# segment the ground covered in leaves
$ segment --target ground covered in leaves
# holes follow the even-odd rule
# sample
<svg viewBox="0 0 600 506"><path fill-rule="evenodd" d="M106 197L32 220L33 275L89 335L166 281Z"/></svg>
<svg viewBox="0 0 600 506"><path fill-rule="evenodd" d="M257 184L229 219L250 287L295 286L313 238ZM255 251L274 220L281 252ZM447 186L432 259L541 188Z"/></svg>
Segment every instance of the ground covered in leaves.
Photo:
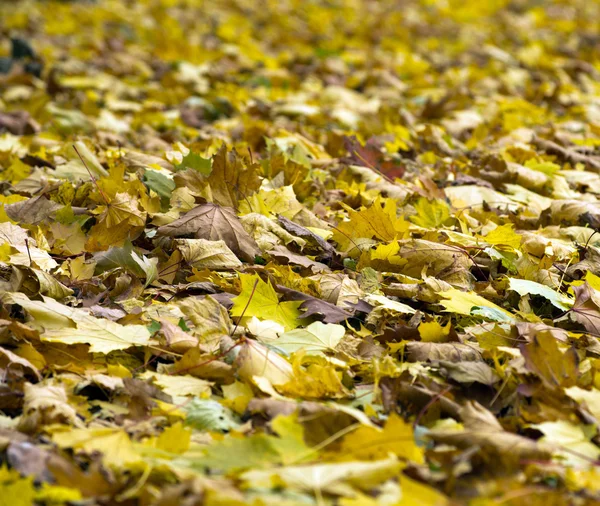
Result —
<svg viewBox="0 0 600 506"><path fill-rule="evenodd" d="M0 505L220 505L441 505L596 504L600 499L600 184L600 3L588 0L304 1L180 0L2 2L0 14Z"/></svg>

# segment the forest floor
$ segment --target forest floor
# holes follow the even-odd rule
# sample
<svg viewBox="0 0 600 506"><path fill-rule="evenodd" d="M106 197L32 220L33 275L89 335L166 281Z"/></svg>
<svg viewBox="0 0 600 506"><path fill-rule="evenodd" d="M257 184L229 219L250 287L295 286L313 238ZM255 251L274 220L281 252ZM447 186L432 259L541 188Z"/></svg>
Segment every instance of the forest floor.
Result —
<svg viewBox="0 0 600 506"><path fill-rule="evenodd" d="M600 504L600 41L598 0L467 0L265 0L23 1L0 3L0 506L56 505L231 506L293 506L583 505Z"/></svg>

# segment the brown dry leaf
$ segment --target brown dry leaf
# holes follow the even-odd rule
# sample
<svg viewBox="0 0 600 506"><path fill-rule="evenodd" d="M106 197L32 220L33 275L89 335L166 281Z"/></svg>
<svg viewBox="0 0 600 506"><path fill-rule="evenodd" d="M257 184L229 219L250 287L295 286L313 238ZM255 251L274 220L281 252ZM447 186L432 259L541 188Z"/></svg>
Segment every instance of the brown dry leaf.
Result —
<svg viewBox="0 0 600 506"><path fill-rule="evenodd" d="M459 247L422 240L413 240L409 241L400 241L400 250L398 254L408 262L401 267L402 274L416 278L420 278L422 274L444 281L456 288L467 290L472 289L473 279L471 272L473 264L466 252Z"/></svg>
<svg viewBox="0 0 600 506"><path fill-rule="evenodd" d="M458 414L464 424L464 430L454 431L435 430L428 432L428 436L435 441L456 446L460 448L467 449L472 447L477 448L487 462L495 462L502 465L505 470L523 460L541 460L550 458L552 451L550 447L527 438L505 431L492 413L476 402L470 401L459 410Z"/></svg>
<svg viewBox="0 0 600 506"><path fill-rule="evenodd" d="M61 385L43 384L41 383L36 385L26 384L24 390L25 394L23 410L23 414L19 422L19 430L28 433L35 433L44 426L55 423L59 423L80 426L81 423L77 416L77 412L69 402L65 388Z"/></svg>
<svg viewBox="0 0 600 506"><path fill-rule="evenodd" d="M596 337L600 336L600 296L587 282L582 285L572 287L576 297L576 299L571 311L572 318L584 326L586 330Z"/></svg>
<svg viewBox="0 0 600 506"><path fill-rule="evenodd" d="M477 345L457 343L412 342L406 342L406 351L407 359L412 362L434 361L438 360L447 361L458 363L465 361L479 361L483 359Z"/></svg>
<svg viewBox="0 0 600 506"><path fill-rule="evenodd" d="M254 262L255 256L262 254L255 242L244 229L234 211L230 208L208 203L195 208L170 224L159 227L158 233L165 236L176 237L191 236L212 241L222 240L237 256L248 262Z"/></svg>
<svg viewBox="0 0 600 506"><path fill-rule="evenodd" d="M248 197L258 190L261 182L258 176L258 164L247 164L240 158L235 149L228 152L226 145L224 143L213 158L212 166L212 170L206 181L210 186L212 197L212 201L216 204L226 207L237 208L239 201Z"/></svg>
<svg viewBox="0 0 600 506"><path fill-rule="evenodd" d="M284 294L285 300L298 301L303 301L299 308L305 311L299 318L315 318L327 323L339 323L345 321L353 316L352 312L343 309L331 303L307 294L278 285L277 290Z"/></svg>
<svg viewBox="0 0 600 506"><path fill-rule="evenodd" d="M439 361L436 365L438 366L441 374L450 379L459 383L469 384L474 382L490 386L500 381L500 377L489 365L484 362L461 362L457 363L448 361Z"/></svg>
<svg viewBox="0 0 600 506"><path fill-rule="evenodd" d="M28 360L18 355L7 349L0 347L0 370L5 371L5 376L14 376L18 373L24 376L29 376L41 381L42 378L37 368Z"/></svg>
<svg viewBox="0 0 600 506"><path fill-rule="evenodd" d="M189 334L182 330L179 326L175 325L167 320L161 320L161 332L165 339L167 347L171 350L178 353L184 353L190 349L197 347L199 343L198 338Z"/></svg>
<svg viewBox="0 0 600 506"><path fill-rule="evenodd" d="M18 223L32 225L40 223L46 220L62 207L57 203L47 199L43 194L17 203L5 206L5 210L10 219Z"/></svg>

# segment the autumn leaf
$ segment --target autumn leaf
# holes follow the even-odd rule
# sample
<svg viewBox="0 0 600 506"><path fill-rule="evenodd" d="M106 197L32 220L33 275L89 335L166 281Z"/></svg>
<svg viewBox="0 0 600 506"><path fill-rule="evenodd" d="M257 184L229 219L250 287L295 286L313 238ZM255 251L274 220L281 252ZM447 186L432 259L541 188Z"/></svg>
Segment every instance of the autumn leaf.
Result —
<svg viewBox="0 0 600 506"><path fill-rule="evenodd" d="M420 198L414 206L417 214L410 218L413 223L424 228L437 228L442 226L450 217L450 212L448 204L440 200L429 201L428 199Z"/></svg>
<svg viewBox="0 0 600 506"><path fill-rule="evenodd" d="M345 333L344 327L340 325L330 324L326 324L319 322L314 322L305 329L296 329L284 333L275 341L274 345L290 354L303 348L308 354L321 354L327 351L333 352Z"/></svg>
<svg viewBox="0 0 600 506"><path fill-rule="evenodd" d="M352 247L357 248L356 241L360 243L360 239L369 239L376 238L385 241L390 241L398 238L402 238L403 234L408 230L408 223L401 218L396 217L396 204L392 201L383 201L378 197L371 206L357 211L348 209L349 221L339 223L334 230L333 238L344 252ZM353 251L355 254L360 252Z"/></svg>
<svg viewBox="0 0 600 506"><path fill-rule="evenodd" d="M574 302L567 296L556 291L549 287L532 281L514 278L510 278L509 283L510 289L516 291L520 296L531 295L536 295L541 296L547 299L556 307L564 311L568 311Z"/></svg>
<svg viewBox="0 0 600 506"><path fill-rule="evenodd" d="M462 292L456 289L452 289L439 294L445 299L440 302L446 311L450 311L467 316L478 316L495 321L514 321L514 317L507 311L497 305L474 293Z"/></svg>
<svg viewBox="0 0 600 506"><path fill-rule="evenodd" d="M342 443L342 452L350 458L369 460L381 458L392 453L403 459L416 462L423 462L423 450L416 445L412 427L394 413L387 421L383 430L370 427L360 427L350 435L345 437Z"/></svg>
<svg viewBox="0 0 600 506"><path fill-rule="evenodd" d="M89 344L91 351L102 353L125 349L131 346L147 344L150 337L149 331L143 325L136 325L124 326L109 320L92 317L87 311L62 305L50 298L45 298L41 301L32 301L22 294L18 293L5 293L2 297L3 302L11 304L17 304L25 309L31 317L33 325L43 331L43 340L68 344Z"/></svg>
<svg viewBox="0 0 600 506"><path fill-rule="evenodd" d="M158 232L163 235L172 237L193 236L197 238L212 241L222 240L239 257L249 262L253 262L256 256L260 255L260 251L254 241L243 228L234 212L229 208L211 204L206 204L197 207L187 213L182 217L170 224L159 227Z"/></svg>
<svg viewBox="0 0 600 506"><path fill-rule="evenodd" d="M321 493L328 493L345 496L355 496L355 489L366 491L372 490L377 486L398 473L401 465L394 459L388 459L370 462L351 462L307 465L283 467L278 470L258 471L248 471L241 476L247 484L256 487L268 486L275 481L282 483L291 489L309 491L317 490Z"/></svg>
<svg viewBox="0 0 600 506"><path fill-rule="evenodd" d="M227 148L224 144L215 155L212 162L212 169L207 181L210 186L213 202L222 206L236 208L238 201L248 197L260 187L260 180L258 176L257 165L245 164L235 150L228 152Z"/></svg>
<svg viewBox="0 0 600 506"><path fill-rule="evenodd" d="M136 450L128 435L124 430L109 428L98 428L94 429L76 429L69 431L54 433L53 440L60 448L70 448L89 453L96 452L100 452L106 465L113 467L118 467L124 464L129 465L141 462L142 460L141 456Z"/></svg>
<svg viewBox="0 0 600 506"><path fill-rule="evenodd" d="M521 345L522 354L525 360L526 367L539 376L541 380L551 387L562 386L572 386L575 384L578 372L578 358L574 349L566 350L561 350L555 337L548 332L539 332L534 338L532 342L525 345Z"/></svg>
<svg viewBox="0 0 600 506"><path fill-rule="evenodd" d="M297 320L301 313L298 308L302 304L298 302L280 302L276 293L269 281L265 282L257 275L240 274L241 288L240 295L234 298L231 313L233 317L251 317L253 316L264 319L274 321L280 324L287 330L293 329L299 325Z"/></svg>
<svg viewBox="0 0 600 506"><path fill-rule="evenodd" d="M180 170L188 168L193 169L197 171L206 176L210 175L212 168L212 163L210 159L202 157L202 156L190 150L182 159L180 163L176 165L176 169Z"/></svg>

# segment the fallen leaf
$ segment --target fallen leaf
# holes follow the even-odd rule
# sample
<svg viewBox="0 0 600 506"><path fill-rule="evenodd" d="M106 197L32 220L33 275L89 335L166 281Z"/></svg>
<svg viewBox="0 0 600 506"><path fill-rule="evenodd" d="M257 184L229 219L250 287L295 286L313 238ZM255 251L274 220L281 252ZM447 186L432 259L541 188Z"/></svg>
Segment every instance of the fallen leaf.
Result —
<svg viewBox="0 0 600 506"><path fill-rule="evenodd" d="M233 300L234 305L231 311L232 316L239 317L253 317L253 316L268 320L274 321L282 325L286 330L290 330L298 326L298 318L301 314L298 309L301 303L297 302L280 302L274 289L269 281L265 282L257 275L240 274L240 279L242 287L240 295Z"/></svg>
<svg viewBox="0 0 600 506"><path fill-rule="evenodd" d="M464 449L473 448L487 455L487 458L496 459L497 463L510 468L513 463L526 459L548 459L553 451L547 444L531 440L522 436L505 431L491 412L475 402L468 402L458 413L464 424L464 430L456 431L433 430L426 434L436 441L457 446Z"/></svg>
<svg viewBox="0 0 600 506"><path fill-rule="evenodd" d="M325 352L334 352L336 347L345 334L345 330L343 326L318 322L314 322L304 329L297 329L286 332L279 336L273 344L277 347L289 353L293 353L301 349L305 350L309 354L322 354Z"/></svg>
<svg viewBox="0 0 600 506"><path fill-rule="evenodd" d="M24 389L25 395L23 410L23 415L19 422L19 429L25 432L34 433L42 427L54 423L60 423L78 426L80 423L75 410L69 403L65 388L61 385L43 384L38 385L26 384Z"/></svg>
<svg viewBox="0 0 600 506"><path fill-rule="evenodd" d="M406 423L397 415L392 412L383 429L368 427L360 427L344 438L341 450L346 457L361 460L376 460L388 456L391 452L399 458L418 463L422 463L424 459L423 450L417 446L412 426Z"/></svg>
<svg viewBox="0 0 600 506"><path fill-rule="evenodd" d="M260 254L260 250L254 241L243 228L232 209L214 204L204 204L193 209L180 218L169 224L158 228L158 234L172 237L193 236L197 238L212 241L222 240L237 256L248 262L253 262L256 256Z"/></svg>
<svg viewBox="0 0 600 506"><path fill-rule="evenodd" d="M43 301L32 301L22 294L18 293L6 293L1 297L4 303L17 304L25 309L32 319L31 323L34 327L43 332L42 340L67 344L90 344L90 351L102 353L125 349L134 346L142 346L148 343L150 334L146 327L139 325L132 325L124 326L109 320L96 318L90 315L87 311L63 305L49 298L43 297Z"/></svg>

